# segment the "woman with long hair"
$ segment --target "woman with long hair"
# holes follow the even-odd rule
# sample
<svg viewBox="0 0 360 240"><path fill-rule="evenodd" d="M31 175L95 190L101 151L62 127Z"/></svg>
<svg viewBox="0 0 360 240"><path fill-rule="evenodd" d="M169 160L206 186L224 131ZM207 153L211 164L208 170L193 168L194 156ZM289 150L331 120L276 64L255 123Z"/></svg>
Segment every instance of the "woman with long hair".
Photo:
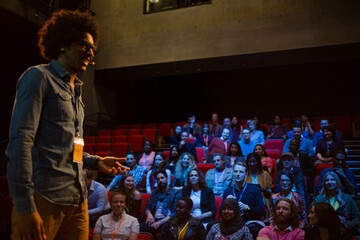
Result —
<svg viewBox="0 0 360 240"><path fill-rule="evenodd" d="M269 126L268 132L267 139L274 139L281 138L284 140L286 140L288 130L286 126L282 124L281 119L279 115L275 115L274 120L274 124Z"/></svg>
<svg viewBox="0 0 360 240"><path fill-rule="evenodd" d="M248 240L252 240L253 238L247 226L243 223L243 219L241 217L241 213L238 201L237 202L236 198L228 197L223 202L222 206L220 210L221 214L221 218L220 223L217 223L212 226L207 235L207 240L218 240L227 239Z"/></svg>
<svg viewBox="0 0 360 240"><path fill-rule="evenodd" d="M324 240L352 240L351 234L347 233L345 228L341 224L341 222L337 214L334 209L329 203L322 202L320 203L315 203L311 208L309 215L308 214L309 220L309 225L305 229L305 240L311 240L315 239Z"/></svg>
<svg viewBox="0 0 360 240"><path fill-rule="evenodd" d="M171 171L168 169L166 169L166 161L165 156L161 153L156 153L155 156L154 160L154 164L150 170L148 172L146 176L146 192L149 194L151 194L152 190L157 187L157 183L155 177L157 172L161 170L165 171L167 175L168 179L168 184L170 187L171 183Z"/></svg>
<svg viewBox="0 0 360 240"><path fill-rule="evenodd" d="M123 192L126 196L126 205L125 209L126 213L139 219L141 215L140 213L141 203L142 201L141 194L136 188L134 184L134 180L132 175L130 174L127 174L123 175L119 183L118 187L118 191L119 191Z"/></svg>
<svg viewBox="0 0 360 240"><path fill-rule="evenodd" d="M247 157L246 161L247 171L247 175L245 179L245 182L253 184L257 184L261 190L265 205L269 211L270 207L270 202L272 183L272 179L270 175L267 171L263 170L261 160L259 155L255 153L250 153Z"/></svg>
<svg viewBox="0 0 360 240"><path fill-rule="evenodd" d="M145 167L147 172L148 172L154 163L155 152L153 151L153 147L151 141L147 140L144 143L143 148L143 152L140 157L138 163L141 167Z"/></svg>
<svg viewBox="0 0 360 240"><path fill-rule="evenodd" d="M181 189L185 184L186 186L186 180L188 172L193 169L196 168L196 163L194 158L192 155L192 154L185 152L180 156L178 161L175 167L175 173L174 178L173 187L177 189Z"/></svg>
<svg viewBox="0 0 360 240"><path fill-rule="evenodd" d="M168 159L169 165L173 166L171 165L176 165L177 162L179 158L179 147L176 145L172 145L171 147L170 145L169 156L169 161Z"/></svg>
<svg viewBox="0 0 360 240"><path fill-rule="evenodd" d="M225 166L232 169L236 162L241 161L243 161L244 163L245 160L241 151L241 148L238 142L232 142L231 141L230 146L225 157Z"/></svg>
<svg viewBox="0 0 360 240"><path fill-rule="evenodd" d="M191 214L194 217L200 220L204 223L208 223L213 221L216 214L215 196L212 189L208 187L203 174L198 168L193 168L188 174L186 179L187 183L182 190L183 196L190 197L193 202L193 206Z"/></svg>
<svg viewBox="0 0 360 240"><path fill-rule="evenodd" d="M257 144L255 147L254 152L258 154L260 157L263 168L267 170L270 173L272 173L275 166L274 167L272 159L268 156L268 154L266 152L265 147L261 144Z"/></svg>
<svg viewBox="0 0 360 240"><path fill-rule="evenodd" d="M319 195L314 199L313 203L325 202L330 204L334 209L339 217L343 225L345 226L346 230L355 233L357 232L356 228L360 225L360 212L355 202L350 195L342 192L341 187L341 183L339 178L335 172L328 172L323 179L322 185L322 189Z"/></svg>

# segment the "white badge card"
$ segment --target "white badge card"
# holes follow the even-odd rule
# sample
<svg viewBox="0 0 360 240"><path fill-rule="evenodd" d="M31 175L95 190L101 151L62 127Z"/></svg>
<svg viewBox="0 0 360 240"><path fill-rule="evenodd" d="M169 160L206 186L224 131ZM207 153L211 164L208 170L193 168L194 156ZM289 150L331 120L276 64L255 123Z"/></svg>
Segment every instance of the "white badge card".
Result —
<svg viewBox="0 0 360 240"><path fill-rule="evenodd" d="M75 137L74 140L74 146L73 161L81 163L82 161L82 156L84 145L84 140L83 138Z"/></svg>

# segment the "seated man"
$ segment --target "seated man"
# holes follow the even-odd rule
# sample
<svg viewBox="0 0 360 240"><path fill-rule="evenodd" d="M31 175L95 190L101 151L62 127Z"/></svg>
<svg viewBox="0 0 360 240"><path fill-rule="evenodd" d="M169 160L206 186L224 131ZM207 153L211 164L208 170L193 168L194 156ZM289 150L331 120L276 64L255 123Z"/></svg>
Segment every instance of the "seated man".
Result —
<svg viewBox="0 0 360 240"><path fill-rule="evenodd" d="M298 119L294 121L294 127L300 127L298 128L302 129L302 121ZM287 132L287 139L291 139L294 138L294 134L293 130L291 130ZM301 136L302 137L310 140L310 136L308 132L304 131L302 131Z"/></svg>
<svg viewBox="0 0 360 240"><path fill-rule="evenodd" d="M133 176L134 182L135 187L138 188L141 186L141 183L145 175L146 168L142 167L138 165L135 156L135 154L129 151L126 155L126 162L127 166L131 169L126 171L126 174L130 174ZM109 191L114 191L118 189L118 185L122 176L123 175L118 175L116 176L115 176L107 187L108 192Z"/></svg>
<svg viewBox="0 0 360 240"><path fill-rule="evenodd" d="M192 154L195 159L196 163L197 161L197 156L195 144L188 141L189 135L189 133L185 131L183 131L181 135L181 140L179 146L179 155L181 156L184 152L188 152L188 153Z"/></svg>
<svg viewBox="0 0 360 240"><path fill-rule="evenodd" d="M201 134L202 130L201 126L195 123L196 119L194 114L189 114L188 117L187 123L188 121L188 123L183 126L183 130L182 131L188 132L190 134L195 138L196 135Z"/></svg>
<svg viewBox="0 0 360 240"><path fill-rule="evenodd" d="M209 188L213 188L212 189L214 193L215 197L221 197L224 191L229 185L231 181L232 175L232 170L229 168L225 167L225 159L224 155L223 155L219 153L213 155L213 160L215 165L215 169L211 169L207 171L205 179Z"/></svg>
<svg viewBox="0 0 360 240"><path fill-rule="evenodd" d="M358 191L358 188L356 182L354 173L346 166L346 157L345 153L341 152L337 152L335 156L334 163L334 167L327 168L321 171L321 173L319 177L318 183L317 183L315 192L317 193L321 190L322 186L323 178L324 177L326 173L333 171L336 173L340 180L342 184L342 191L351 195L355 195Z"/></svg>
<svg viewBox="0 0 360 240"><path fill-rule="evenodd" d="M260 220L265 214L265 208L263 198L259 186L252 184L246 183L245 179L247 175L246 166L245 162L238 162L234 164L233 173L233 178L235 182L233 186L226 188L223 194L223 199L226 199L228 197L234 197L238 200L243 220L249 228L250 232L251 232L255 239L259 230L266 225Z"/></svg>
<svg viewBox="0 0 360 240"><path fill-rule="evenodd" d="M160 169L155 175L158 184L158 188L153 190L149 199L147 202L145 209L146 221L140 225L140 232L148 232L155 236L157 232L161 231L162 227L170 218L175 216L176 212L176 204L181 196L181 191L176 191L170 188L168 184L168 178L166 172Z"/></svg>
<svg viewBox="0 0 360 240"><path fill-rule="evenodd" d="M321 120L320 121L320 127L321 127L320 131L316 132L313 136L313 138L312 143L314 148L315 148L317 144L320 139L324 139L323 129L328 126L329 126L329 120L327 119L323 119ZM338 131L336 131L336 137L339 138L340 138Z"/></svg>
<svg viewBox="0 0 360 240"><path fill-rule="evenodd" d="M284 198L280 198L275 204L273 211L274 221L274 225L267 226L260 230L258 235L257 240L275 240L279 239L296 240L303 240L305 237L305 232L299 228L299 216L297 213L297 209L295 204L292 200Z"/></svg>
<svg viewBox="0 0 360 240"><path fill-rule="evenodd" d="M250 131L248 128L244 128L242 132L242 138L238 142L241 148L241 151L245 159L246 159L247 155L253 152L255 152L254 151L256 144L255 142L251 140L250 135Z"/></svg>
<svg viewBox="0 0 360 240"><path fill-rule="evenodd" d="M211 163L213 162L212 155L217 153L221 153L222 155L226 155L227 152L230 147L230 143L228 140L228 139L230 135L230 130L225 128L224 130L223 128L222 134L220 138L214 137L211 142L206 152L205 157L207 163Z"/></svg>
<svg viewBox="0 0 360 240"><path fill-rule="evenodd" d="M100 216L107 213L107 209L108 211L110 209L110 205L108 200L106 188L100 183L94 180L93 179L93 174L91 170L86 168L84 169L83 170L83 174L88 192L88 197L87 195L88 202L88 206L89 222L90 228L94 227L96 222Z"/></svg>
<svg viewBox="0 0 360 240"><path fill-rule="evenodd" d="M300 140L300 146L298 150L298 151L306 154L311 157L315 157L315 152L312 146L312 144L310 140L303 137L302 136L302 132L301 127L297 126L295 126L293 127L294 139ZM291 151L290 150L290 143L291 139L288 139L285 143L283 151L283 153Z"/></svg>

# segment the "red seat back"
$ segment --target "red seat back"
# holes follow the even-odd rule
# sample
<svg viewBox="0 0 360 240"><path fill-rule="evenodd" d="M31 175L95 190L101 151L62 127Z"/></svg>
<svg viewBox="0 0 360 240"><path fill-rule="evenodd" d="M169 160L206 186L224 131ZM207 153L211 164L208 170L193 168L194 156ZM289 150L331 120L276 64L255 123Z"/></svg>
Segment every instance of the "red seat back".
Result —
<svg viewBox="0 0 360 240"><path fill-rule="evenodd" d="M112 135L113 137L119 135L126 135L126 130L124 129L117 129L112 131Z"/></svg>
<svg viewBox="0 0 360 240"><path fill-rule="evenodd" d="M132 136L128 136L128 142L130 145L131 151L138 153L143 151L144 136L142 135L130 135Z"/></svg>
<svg viewBox="0 0 360 240"><path fill-rule="evenodd" d="M199 163L195 165L198 167L196 168L200 168L199 169L204 175L205 176L207 171L210 169L216 168L215 167L215 165L210 163L211 164L207 163Z"/></svg>
<svg viewBox="0 0 360 240"><path fill-rule="evenodd" d="M111 130L102 130L98 131L98 136L110 136L111 134Z"/></svg>
<svg viewBox="0 0 360 240"><path fill-rule="evenodd" d="M141 134L141 129L137 128L135 128L127 130L127 134L128 136Z"/></svg>
<svg viewBox="0 0 360 240"><path fill-rule="evenodd" d="M120 142L112 144L111 151L113 156L123 158L127 155L125 154L130 151L130 145L128 143L124 142Z"/></svg>
<svg viewBox="0 0 360 240"><path fill-rule="evenodd" d="M145 210L147 202L149 199L151 195L152 194L142 193L141 194L142 199L141 204L140 213L141 213L144 220L146 220Z"/></svg>
<svg viewBox="0 0 360 240"><path fill-rule="evenodd" d="M123 142L121 143L127 142L127 136L125 135L117 135L115 136L112 137L112 141L113 145L114 143L118 143Z"/></svg>
<svg viewBox="0 0 360 240"><path fill-rule="evenodd" d="M200 147L196 147L196 151L198 163L203 163L203 160L205 156L205 152L204 148Z"/></svg>
<svg viewBox="0 0 360 240"><path fill-rule="evenodd" d="M170 123L161 123L160 125L159 123L158 134L158 135L164 138L170 138L172 134L172 124Z"/></svg>
<svg viewBox="0 0 360 240"><path fill-rule="evenodd" d="M215 219L215 221L216 221L220 220L220 215L219 211L222 203L222 198L220 197L215 197L215 204L217 208Z"/></svg>
<svg viewBox="0 0 360 240"><path fill-rule="evenodd" d="M147 129L143 129L142 134L143 135L144 135L146 140L150 140L151 142L155 144L156 142L156 129L154 128L145 128Z"/></svg>
<svg viewBox="0 0 360 240"><path fill-rule="evenodd" d="M268 139L267 141L266 139L264 146L265 150L272 149L276 149L280 151L281 154L283 151L284 145L284 141L281 139Z"/></svg>
<svg viewBox="0 0 360 240"><path fill-rule="evenodd" d="M98 136L96 140L96 143L110 143L111 141L111 137L110 135L108 136Z"/></svg>

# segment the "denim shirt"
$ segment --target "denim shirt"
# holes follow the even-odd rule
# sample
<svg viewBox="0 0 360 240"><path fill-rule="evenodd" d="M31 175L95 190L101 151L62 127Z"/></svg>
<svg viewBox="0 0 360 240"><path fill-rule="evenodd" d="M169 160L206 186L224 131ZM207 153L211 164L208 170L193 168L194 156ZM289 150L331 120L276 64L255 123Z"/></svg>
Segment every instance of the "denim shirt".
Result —
<svg viewBox="0 0 360 240"><path fill-rule="evenodd" d="M7 149L7 155L9 159L8 170L8 179L11 196L18 214L23 214L37 211L33 195L35 191L51 202L58 204L71 205L77 205L79 198L86 199L86 189L82 171L83 165L94 168L98 157L83 153L83 163L73 163L74 138L77 132L81 138L83 134L84 106L81 99L81 91L82 83L79 79L75 79L75 90L70 86L70 74L54 60L49 64L39 65L28 69L20 78L17 85L17 91L11 121L9 143Z"/></svg>

